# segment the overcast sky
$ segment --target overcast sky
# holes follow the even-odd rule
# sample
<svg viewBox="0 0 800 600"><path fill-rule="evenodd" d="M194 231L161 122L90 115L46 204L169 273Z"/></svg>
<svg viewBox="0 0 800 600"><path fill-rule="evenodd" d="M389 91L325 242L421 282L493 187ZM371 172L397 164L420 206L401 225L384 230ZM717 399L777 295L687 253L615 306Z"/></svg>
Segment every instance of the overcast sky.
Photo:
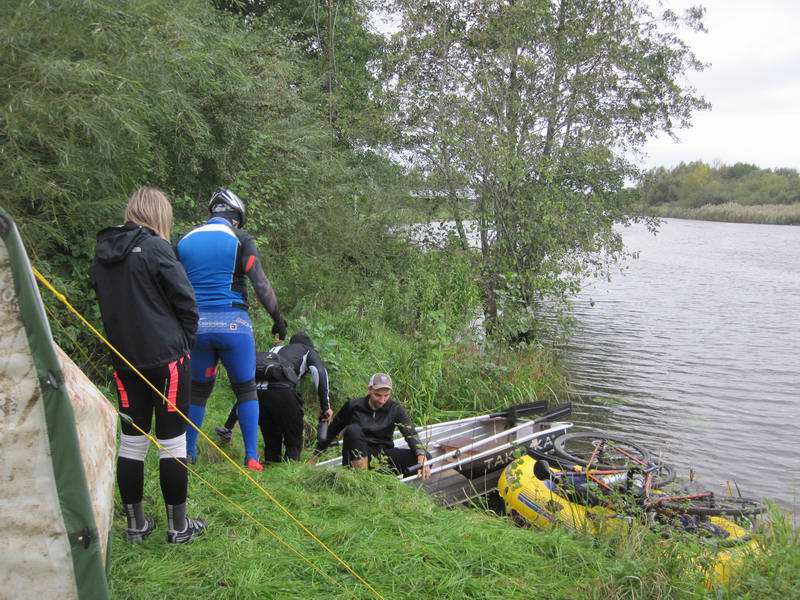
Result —
<svg viewBox="0 0 800 600"><path fill-rule="evenodd" d="M676 11L695 3L707 7L705 22L708 34L683 34L701 61L713 64L703 72L692 74L689 80L712 105L712 110L695 114L692 128L678 132L679 144L666 136L649 142L645 148L648 155L642 166L674 166L680 162L701 159L707 162L718 160L729 165L737 161L753 163L761 167L800 167L800 0L667 0L664 4Z"/></svg>
<svg viewBox="0 0 800 600"><path fill-rule="evenodd" d="M682 36L690 45L701 62L711 64L703 72L689 74L688 80L712 105L711 110L695 113L692 128L677 131L679 142L663 135L645 145L646 156L641 163L641 167L670 166L699 159L709 163L719 160L723 163L748 162L763 168L792 167L800 169L800 20L800 0L661 0L663 5L679 13L689 6L698 4L707 8L704 20L708 33L682 32ZM396 30L397 26L390 18L377 26L386 33ZM649 0L655 7L659 0Z"/></svg>

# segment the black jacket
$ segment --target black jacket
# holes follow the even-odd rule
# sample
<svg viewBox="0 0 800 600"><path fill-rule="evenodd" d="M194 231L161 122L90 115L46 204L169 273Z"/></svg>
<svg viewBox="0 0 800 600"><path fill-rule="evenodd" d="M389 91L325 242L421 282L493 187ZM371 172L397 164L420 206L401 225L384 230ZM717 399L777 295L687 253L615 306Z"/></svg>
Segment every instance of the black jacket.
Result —
<svg viewBox="0 0 800 600"><path fill-rule="evenodd" d="M399 428L410 449L419 455L425 454L425 450L421 448L415 427L401 404L390 399L379 410L373 410L369 405L369 396L349 400L335 415L328 429L328 434L325 441L317 444L317 453L321 452L330 445L344 428L353 423L358 423L362 427L369 446L376 448L394 448L393 438L395 426Z"/></svg>
<svg viewBox="0 0 800 600"><path fill-rule="evenodd" d="M91 283L97 295L105 330L110 342L137 368L151 368L165 365L188 352L193 345L197 329L198 315L193 290L186 274L169 243L147 228L131 223L104 229L97 236L96 254L90 270ZM112 360L117 369L125 365L112 352Z"/></svg>
<svg viewBox="0 0 800 600"><path fill-rule="evenodd" d="M310 372L319 399L320 409L323 413L330 408L328 372L325 365L307 334L303 333L295 333L288 344L271 348L271 351L276 353L291 366L297 376L298 381ZM266 390L270 385L260 381L258 370L256 376L257 388Z"/></svg>

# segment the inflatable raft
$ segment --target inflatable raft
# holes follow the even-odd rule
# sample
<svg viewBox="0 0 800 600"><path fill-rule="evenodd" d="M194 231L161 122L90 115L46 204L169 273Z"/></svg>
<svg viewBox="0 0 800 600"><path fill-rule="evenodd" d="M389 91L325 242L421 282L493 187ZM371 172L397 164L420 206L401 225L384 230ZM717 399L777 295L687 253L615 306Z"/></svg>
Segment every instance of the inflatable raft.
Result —
<svg viewBox="0 0 800 600"><path fill-rule="evenodd" d="M517 523L542 528L549 528L557 524L594 535L627 531L638 520L630 515L619 512L605 505L586 503L586 498L555 483L560 472L552 468L553 478L540 479L533 473L537 460L529 454L506 466L498 480L498 491L504 502L506 511ZM746 557L759 550L757 544L752 538L748 529L723 516L704 516L695 523L697 531L718 548L713 565L713 572L708 572L706 580L708 587L726 583L734 569L738 567ZM655 496L665 493L656 490L650 493Z"/></svg>

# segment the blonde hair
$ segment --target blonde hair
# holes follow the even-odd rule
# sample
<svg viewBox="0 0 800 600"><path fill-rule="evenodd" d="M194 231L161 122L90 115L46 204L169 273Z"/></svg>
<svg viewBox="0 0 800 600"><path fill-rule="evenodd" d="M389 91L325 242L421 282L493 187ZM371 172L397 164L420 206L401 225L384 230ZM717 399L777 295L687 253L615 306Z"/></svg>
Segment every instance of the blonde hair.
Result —
<svg viewBox="0 0 800 600"><path fill-rule="evenodd" d="M159 236L169 242L173 219L172 207L166 195L160 189L144 186L136 190L130 197L124 215L125 222L132 222L150 228Z"/></svg>

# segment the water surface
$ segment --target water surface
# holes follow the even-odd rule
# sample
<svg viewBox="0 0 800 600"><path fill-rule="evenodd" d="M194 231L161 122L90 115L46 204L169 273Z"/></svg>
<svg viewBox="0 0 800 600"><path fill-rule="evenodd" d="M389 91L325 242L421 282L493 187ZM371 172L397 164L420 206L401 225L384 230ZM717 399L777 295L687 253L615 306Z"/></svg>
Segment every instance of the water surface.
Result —
<svg viewBox="0 0 800 600"><path fill-rule="evenodd" d="M716 489L738 485L744 495L766 496L797 513L800 509L800 231L800 227L721 223L668 219L655 237L639 225L623 231L627 247L640 251L640 258L629 262L625 273L614 276L611 282L595 282L587 286L574 302L578 326L566 350L572 381L580 395L574 420L582 426L595 426L625 434L667 457L685 478L691 467L699 480Z"/></svg>

